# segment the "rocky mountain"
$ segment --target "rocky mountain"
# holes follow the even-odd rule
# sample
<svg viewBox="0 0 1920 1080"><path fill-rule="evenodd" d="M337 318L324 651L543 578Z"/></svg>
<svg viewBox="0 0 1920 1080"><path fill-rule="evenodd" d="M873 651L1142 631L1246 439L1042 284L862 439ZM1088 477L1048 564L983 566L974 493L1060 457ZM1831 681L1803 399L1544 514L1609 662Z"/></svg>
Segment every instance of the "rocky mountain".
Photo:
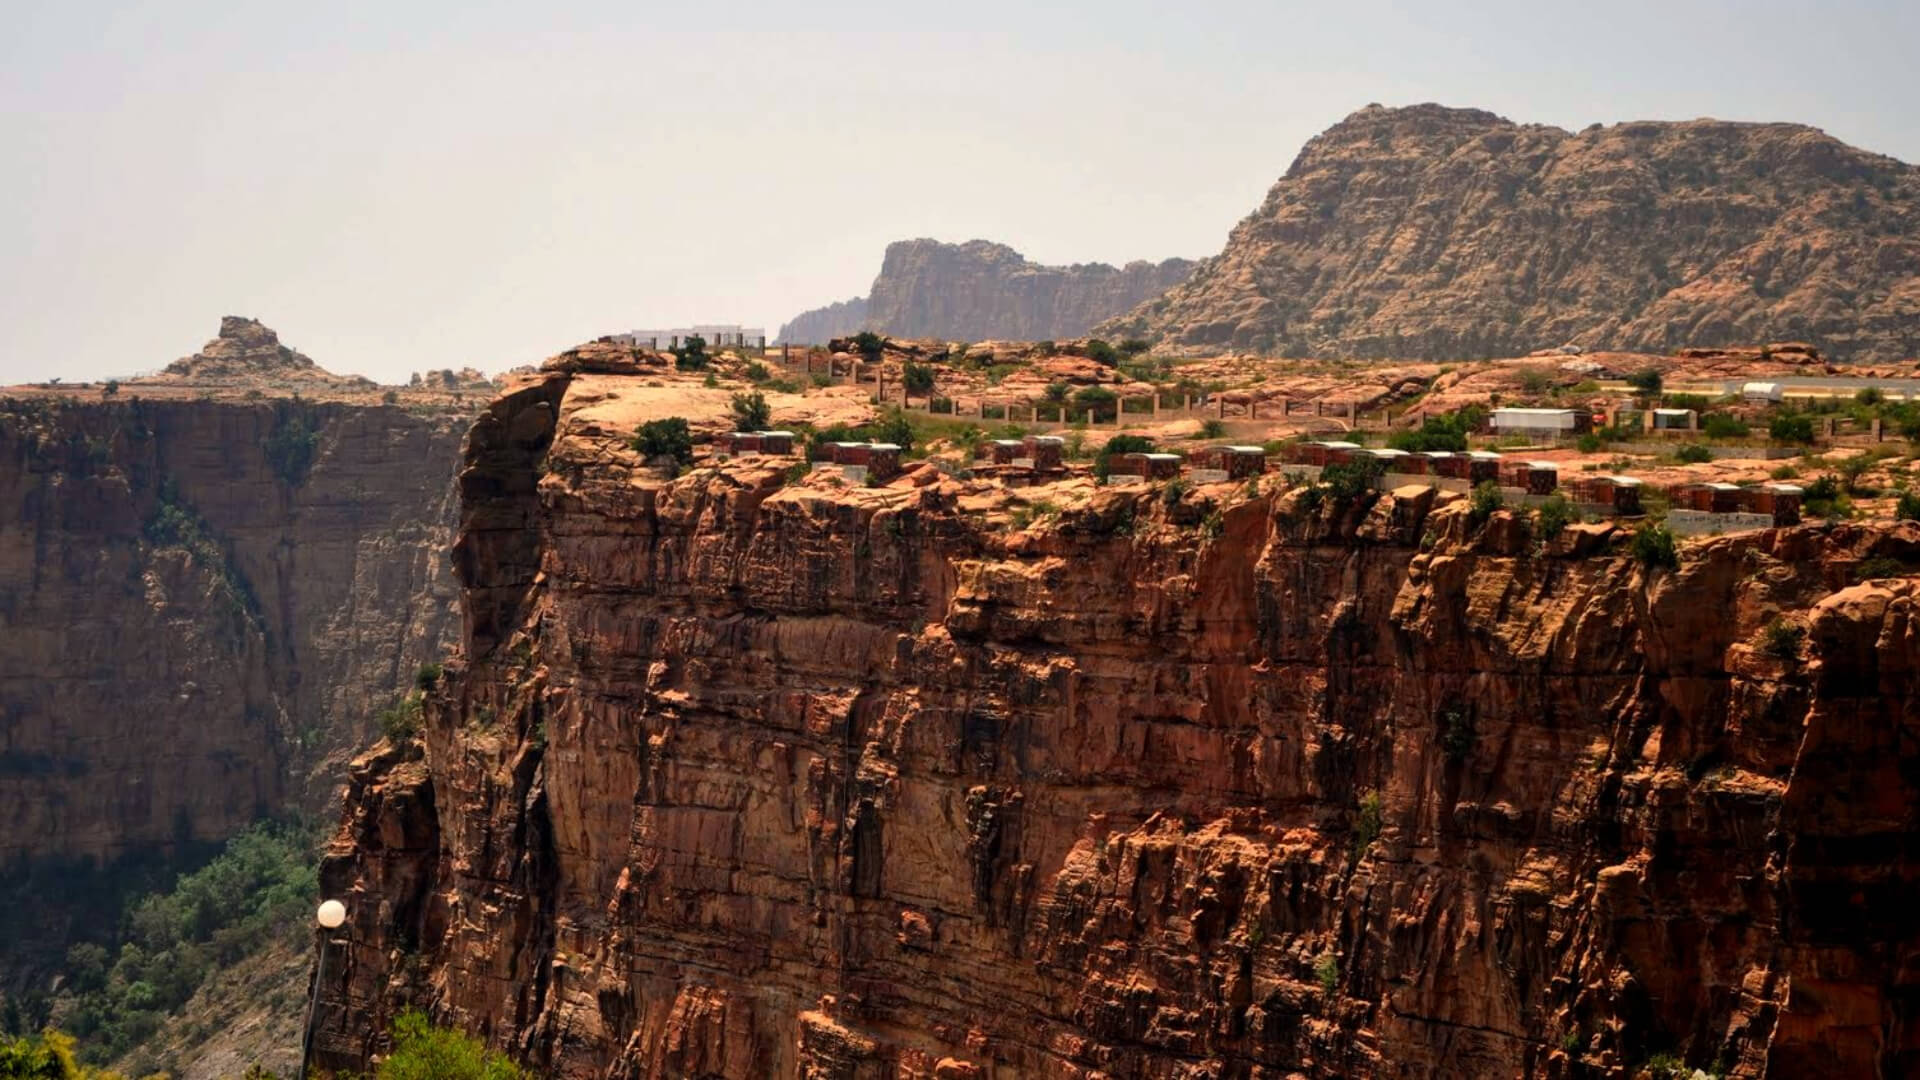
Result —
<svg viewBox="0 0 1920 1080"><path fill-rule="evenodd" d="M1180 258L1157 263L1137 261L1120 268L1098 263L1059 267L1033 264L1010 247L977 239L959 245L919 239L890 243L870 295L801 314L780 329L780 342L820 343L864 329L905 337L951 340L1049 340L1081 337L1096 323L1126 311L1184 280L1195 264Z"/></svg>
<svg viewBox="0 0 1920 1080"><path fill-rule="evenodd" d="M853 298L802 313L780 327L776 340L785 343L822 343L856 334L867 327L868 300L865 296Z"/></svg>
<svg viewBox="0 0 1920 1080"><path fill-rule="evenodd" d="M236 394L143 396L130 386L105 399L0 394L0 892L11 914L0 929L0 988L34 965L59 956L70 931L112 932L123 885L160 886L167 868L192 859L261 815L330 806L347 759L370 740L376 718L451 635L456 593L445 554L455 520L454 471L470 413ZM216 343L189 365L200 379L216 364L251 380L261 363L333 379L249 320L227 320Z"/></svg>
<svg viewBox="0 0 1920 1080"><path fill-rule="evenodd" d="M1851 147L1807 126L1706 121L1596 124L1578 133L1511 122L1487 112L1422 105L1405 108L1367 107L1310 141L1257 210L1234 228L1222 253L1202 263L1187 281L1101 328L1106 336L1139 335L1170 344L1314 354L1469 359L1562 345L1645 351L1768 340L1809 340L1842 361L1889 361L1920 355L1920 168Z"/></svg>
<svg viewBox="0 0 1920 1080"><path fill-rule="evenodd" d="M1912 644L1920 595L1911 577L1852 585L1862 561L1920 562L1920 524L1808 526L1685 543L1677 570L1641 562L1616 526L1576 524L1545 540L1520 516L1421 488L1318 502L1281 486L1184 491L1107 487L1020 528L984 482L921 467L888 487L846 487L750 460L661 478L607 424L609 402L646 399L648 378L554 369L498 398L467 441L456 566L463 590L464 648L427 702L421 737L383 744L356 763L346 817L322 868L322 890L347 902L349 953L320 986L318 1056L326 1067L362 1069L397 1008L421 1004L559 1077L1624 1077L1656 1058L1742 1077L1913 1074L1917 886L1895 857L1920 824Z"/></svg>

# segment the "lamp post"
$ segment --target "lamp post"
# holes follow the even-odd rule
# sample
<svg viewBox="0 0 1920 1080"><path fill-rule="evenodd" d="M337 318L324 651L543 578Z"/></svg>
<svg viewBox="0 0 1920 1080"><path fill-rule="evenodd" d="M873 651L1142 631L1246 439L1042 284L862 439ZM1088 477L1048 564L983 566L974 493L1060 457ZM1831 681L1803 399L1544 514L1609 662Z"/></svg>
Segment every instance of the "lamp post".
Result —
<svg viewBox="0 0 1920 1080"><path fill-rule="evenodd" d="M318 998L324 979L324 972L331 932L343 925L347 912L344 904L338 900L329 899L320 904L316 913L317 933L319 937L319 957L315 975L309 998L309 1006L303 1031L302 1056L299 1080L306 1080L310 1062L314 1022Z"/></svg>

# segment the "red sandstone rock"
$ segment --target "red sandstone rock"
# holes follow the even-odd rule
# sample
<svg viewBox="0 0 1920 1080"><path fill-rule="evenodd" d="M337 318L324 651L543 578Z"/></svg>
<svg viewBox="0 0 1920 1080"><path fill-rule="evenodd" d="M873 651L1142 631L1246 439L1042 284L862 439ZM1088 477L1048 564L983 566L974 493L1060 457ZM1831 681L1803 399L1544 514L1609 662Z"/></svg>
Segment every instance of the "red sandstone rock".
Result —
<svg viewBox="0 0 1920 1080"><path fill-rule="evenodd" d="M457 567L467 592L468 651L430 702L423 743L363 758L322 878L352 911L350 954L322 989L321 1054L331 1065L361 1066L394 1009L424 1003L557 1076L1617 1077L1658 1049L1741 1076L1904 1075L1920 1066L1913 1014L1920 950L1906 847L1918 821L1915 595L1910 581L1845 588L1845 568L1863 556L1920 557L1920 526L1803 528L1687 543L1678 571L1638 567L1618 529L1574 527L1545 549L1509 511L1476 522L1464 502L1417 487L1308 512L1302 497L1103 489L1044 527L1005 533L982 486L783 487L774 468L738 464L661 482L567 427L569 378L556 372L499 400L470 436ZM1810 627L1802 656L1754 661L1761 628L1784 613ZM584 465L548 472L549 453Z"/></svg>

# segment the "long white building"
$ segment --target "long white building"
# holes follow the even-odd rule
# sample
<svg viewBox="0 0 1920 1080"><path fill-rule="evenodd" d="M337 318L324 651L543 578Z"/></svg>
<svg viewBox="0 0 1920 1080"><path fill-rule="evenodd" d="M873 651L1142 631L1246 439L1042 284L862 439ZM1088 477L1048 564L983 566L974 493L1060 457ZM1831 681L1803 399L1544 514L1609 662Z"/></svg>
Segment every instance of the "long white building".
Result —
<svg viewBox="0 0 1920 1080"><path fill-rule="evenodd" d="M658 329L636 329L615 337L625 343L664 349L676 347L691 337L698 336L710 347L765 347L766 333L764 328L743 326L736 324L702 324L689 327Z"/></svg>

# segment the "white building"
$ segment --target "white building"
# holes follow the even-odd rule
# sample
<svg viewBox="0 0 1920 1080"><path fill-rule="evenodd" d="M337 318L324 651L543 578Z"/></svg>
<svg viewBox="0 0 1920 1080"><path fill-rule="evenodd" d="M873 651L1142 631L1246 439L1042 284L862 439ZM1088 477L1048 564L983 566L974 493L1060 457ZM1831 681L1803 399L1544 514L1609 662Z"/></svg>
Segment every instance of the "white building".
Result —
<svg viewBox="0 0 1920 1080"><path fill-rule="evenodd" d="M1493 410L1491 418L1492 429L1496 433L1567 435L1578 433L1584 427L1582 413L1571 409L1522 408L1506 407Z"/></svg>
<svg viewBox="0 0 1920 1080"><path fill-rule="evenodd" d="M1784 387L1779 382L1746 382L1742 388L1742 397L1747 403L1756 404L1780 403L1784 396Z"/></svg>
<svg viewBox="0 0 1920 1080"><path fill-rule="evenodd" d="M764 328L741 326L737 324L701 324L696 326L660 329L636 329L615 337L625 343L663 350L677 347L691 337L700 336L709 348L727 347L765 347L766 333Z"/></svg>

